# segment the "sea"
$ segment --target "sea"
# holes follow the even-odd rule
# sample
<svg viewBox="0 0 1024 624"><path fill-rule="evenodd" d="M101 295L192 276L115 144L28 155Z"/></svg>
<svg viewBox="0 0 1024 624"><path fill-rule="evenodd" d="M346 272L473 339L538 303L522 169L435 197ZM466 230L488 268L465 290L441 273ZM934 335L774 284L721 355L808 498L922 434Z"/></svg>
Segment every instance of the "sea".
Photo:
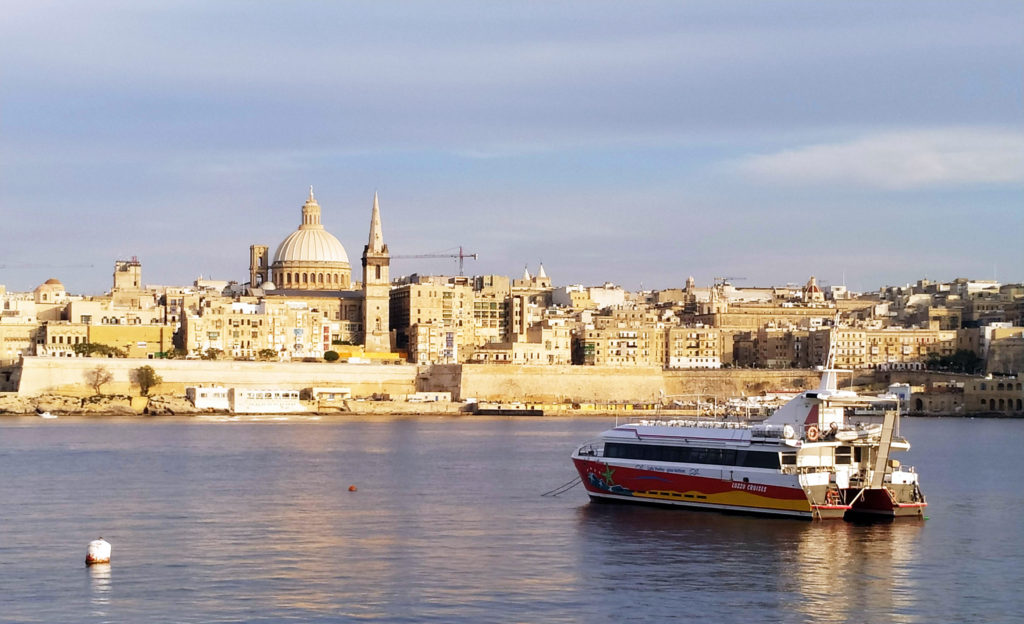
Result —
<svg viewBox="0 0 1024 624"><path fill-rule="evenodd" d="M926 519L869 524L803 521L589 502L581 485L550 495L576 479L569 454L615 422L608 418L446 417L321 417L0 418L0 622L588 622L1023 622L1024 613L1024 420L904 419L900 426L913 448L898 458L917 468L929 505ZM88 542L101 536L112 544L112 563L88 567L83 564Z"/></svg>

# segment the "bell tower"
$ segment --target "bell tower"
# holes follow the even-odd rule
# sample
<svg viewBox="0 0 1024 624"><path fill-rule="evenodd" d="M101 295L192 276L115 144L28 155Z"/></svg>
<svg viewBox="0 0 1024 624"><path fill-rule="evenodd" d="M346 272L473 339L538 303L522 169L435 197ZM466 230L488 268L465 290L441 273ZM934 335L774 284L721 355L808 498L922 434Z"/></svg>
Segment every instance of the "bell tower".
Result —
<svg viewBox="0 0 1024 624"><path fill-rule="evenodd" d="M368 352L391 352L391 338L389 323L390 287L389 271L390 257L387 245L383 241L378 197L375 191L368 242L362 254L363 281L363 313L364 349Z"/></svg>

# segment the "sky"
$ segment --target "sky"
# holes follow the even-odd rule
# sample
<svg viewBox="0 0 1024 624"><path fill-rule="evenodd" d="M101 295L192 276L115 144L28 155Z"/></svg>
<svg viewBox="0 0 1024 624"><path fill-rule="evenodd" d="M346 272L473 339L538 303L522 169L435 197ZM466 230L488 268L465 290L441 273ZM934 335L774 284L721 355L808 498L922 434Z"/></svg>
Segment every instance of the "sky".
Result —
<svg viewBox="0 0 1024 624"><path fill-rule="evenodd" d="M804 283L809 276L860 292L927 279L972 278L1024 282L1024 3L1014 1L789 2L759 1L519 2L106 1L4 1L0 23L0 285L25 292L54 276L73 294L97 294L110 290L114 260L139 257L146 284L187 285L199 277L246 282L250 244L276 246L297 227L310 184L323 210L322 222L346 247L357 280L375 192L379 193L385 239L393 255L477 253L465 272L517 276L542 264L556 285L616 283L630 290L680 288L691 274L701 286L729 276L738 287ZM457 274L457 260L393 259L391 274Z"/></svg>

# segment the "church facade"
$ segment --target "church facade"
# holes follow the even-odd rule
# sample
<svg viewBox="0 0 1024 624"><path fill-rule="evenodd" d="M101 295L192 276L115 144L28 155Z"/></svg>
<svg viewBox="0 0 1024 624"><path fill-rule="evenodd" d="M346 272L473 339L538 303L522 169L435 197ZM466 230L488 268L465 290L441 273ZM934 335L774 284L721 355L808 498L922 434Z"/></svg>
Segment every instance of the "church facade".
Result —
<svg viewBox="0 0 1024 624"><path fill-rule="evenodd" d="M306 317L318 317L321 336L314 337L314 342L323 342L327 351L331 345L360 345L366 353L391 353L393 345L389 325L390 253L384 242L378 198L375 192L372 208L368 241L362 252L363 281L353 283L348 255L339 239L325 229L321 222L322 210L311 188L308 197L302 207L300 225L279 244L271 258L267 245L250 246L249 294L274 306L282 305L307 311Z"/></svg>

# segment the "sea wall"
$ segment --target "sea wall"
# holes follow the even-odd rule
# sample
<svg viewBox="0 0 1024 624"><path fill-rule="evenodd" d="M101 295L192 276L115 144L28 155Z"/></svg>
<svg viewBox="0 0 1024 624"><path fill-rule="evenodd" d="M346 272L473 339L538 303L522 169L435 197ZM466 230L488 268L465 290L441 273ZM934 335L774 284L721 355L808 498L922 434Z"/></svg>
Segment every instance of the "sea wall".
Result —
<svg viewBox="0 0 1024 624"><path fill-rule="evenodd" d="M221 385L231 387L301 389L316 386L346 387L351 389L353 396L370 396L374 394L405 395L416 390L416 366L407 365L289 362L285 363L115 358L69 358L25 357L17 394L29 397L50 393L80 396L93 393L86 380L86 375L101 365L113 375L112 381L101 388L104 394L138 394L138 387L132 380L135 371L142 366L151 366L164 382L153 389L153 393L184 395L185 386L202 385Z"/></svg>
<svg viewBox="0 0 1024 624"><path fill-rule="evenodd" d="M473 398L484 401L523 401L557 403L650 402L663 397L683 395L726 398L775 390L798 390L817 386L820 378L818 372L805 370L767 370L737 369L666 371L652 367L624 368L581 366L526 366L483 364L425 366L417 382L422 391L450 391L456 400Z"/></svg>
<svg viewBox="0 0 1024 624"><path fill-rule="evenodd" d="M651 367L624 368L581 366L531 366L479 364L429 366L298 362L286 363L186 360L25 357L17 394L24 397L54 394L83 397L94 394L85 377L100 365L110 371L114 379L100 388L104 394L138 395L138 387L131 379L141 366L151 366L164 382L151 390L152 394L183 395L186 385L219 385L231 387L301 389L319 386L350 388L353 398L385 394L398 399L417 391L451 392L455 402L473 398L484 401L525 401L551 403L651 402L673 397L727 398L776 390L798 390L816 386L820 377L816 371L735 369L666 371Z"/></svg>

